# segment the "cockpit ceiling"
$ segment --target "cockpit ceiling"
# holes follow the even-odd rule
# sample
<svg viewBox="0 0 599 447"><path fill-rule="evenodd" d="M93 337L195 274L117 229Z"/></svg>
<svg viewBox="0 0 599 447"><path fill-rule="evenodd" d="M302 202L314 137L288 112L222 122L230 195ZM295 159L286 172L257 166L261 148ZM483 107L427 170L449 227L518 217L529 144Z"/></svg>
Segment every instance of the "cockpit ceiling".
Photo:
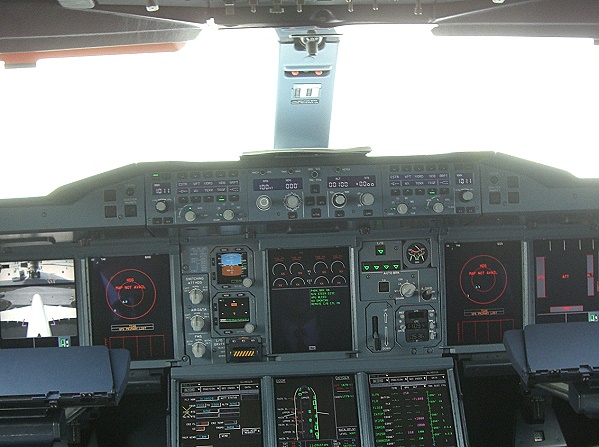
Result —
<svg viewBox="0 0 599 447"><path fill-rule="evenodd" d="M67 49L182 42L195 39L200 31L199 25L211 20L222 27L270 27L311 26L330 27L348 24L384 23L437 25L433 33L441 35L525 35L587 37L599 39L599 2L592 0L581 0L574 2L558 0L276 0L16 0L0 0L0 53L62 50Z"/></svg>

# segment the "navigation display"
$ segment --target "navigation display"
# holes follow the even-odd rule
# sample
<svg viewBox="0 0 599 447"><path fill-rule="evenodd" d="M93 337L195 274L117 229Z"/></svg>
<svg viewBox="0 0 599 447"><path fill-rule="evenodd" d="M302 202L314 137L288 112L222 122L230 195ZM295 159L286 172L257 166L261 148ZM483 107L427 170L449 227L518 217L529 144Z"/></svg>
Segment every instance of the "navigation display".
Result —
<svg viewBox="0 0 599 447"><path fill-rule="evenodd" d="M89 274L93 343L107 346L109 348L124 348L130 350L131 360L157 360L173 358L173 346L170 271L169 256L165 254L152 255L103 257L89 258Z"/></svg>
<svg viewBox="0 0 599 447"><path fill-rule="evenodd" d="M327 351L352 351L352 330L350 288L349 250L346 246L333 248L269 250L268 258L272 352L276 354Z"/></svg>
<svg viewBox="0 0 599 447"><path fill-rule="evenodd" d="M534 242L535 270L535 323L542 323L582 321L599 322L599 308L597 274L598 262L597 243L595 239L563 239L561 240L539 240Z"/></svg>
<svg viewBox="0 0 599 447"><path fill-rule="evenodd" d="M420 447L453 447L457 445L450 391L446 371L424 371L420 372L369 374L369 386L372 420L375 439L375 447L415 446Z"/></svg>
<svg viewBox="0 0 599 447"><path fill-rule="evenodd" d="M338 375L336 376L299 377L275 378L275 398L277 433L277 447L360 447L360 440L354 375Z"/></svg>
<svg viewBox="0 0 599 447"><path fill-rule="evenodd" d="M222 380L183 382L179 384L179 447L262 447L262 420L260 390L260 383L258 379L249 380Z"/></svg>
<svg viewBox="0 0 599 447"><path fill-rule="evenodd" d="M504 331L511 329L521 329L523 317L522 302L522 250L520 241L497 241L493 242L445 243L445 262L447 297L447 345L473 345L502 343Z"/></svg>
<svg viewBox="0 0 599 447"><path fill-rule="evenodd" d="M78 327L76 297L74 260L70 259L48 260L31 259L15 261L0 261L0 348L37 347L67 347L78 344Z"/></svg>

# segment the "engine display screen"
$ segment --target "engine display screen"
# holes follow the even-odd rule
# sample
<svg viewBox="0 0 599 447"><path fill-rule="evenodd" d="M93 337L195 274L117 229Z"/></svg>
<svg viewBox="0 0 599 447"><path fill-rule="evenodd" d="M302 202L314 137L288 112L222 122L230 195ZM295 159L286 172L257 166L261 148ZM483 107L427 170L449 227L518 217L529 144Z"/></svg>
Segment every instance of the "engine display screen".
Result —
<svg viewBox="0 0 599 447"><path fill-rule="evenodd" d="M534 242L535 270L535 323L542 323L582 321L599 322L599 288L597 267L598 253L596 239L569 239L567 240L539 240Z"/></svg>
<svg viewBox="0 0 599 447"><path fill-rule="evenodd" d="M269 250L268 255L271 330L272 350L273 354L330 351L352 351L352 326L350 288L349 250L346 246L334 248Z"/></svg>
<svg viewBox="0 0 599 447"><path fill-rule="evenodd" d="M415 446L420 447L453 447L457 445L450 391L446 371L424 371L422 372L369 374L369 386L372 420L375 439L375 447Z"/></svg>
<svg viewBox="0 0 599 447"><path fill-rule="evenodd" d="M357 403L355 387L355 378L351 375L300 377L275 378L275 397L277 436L277 447L360 447L360 436L358 422Z"/></svg>
<svg viewBox="0 0 599 447"><path fill-rule="evenodd" d="M67 347L78 344L78 327L74 259L47 260L29 259L14 261L0 261L0 348L36 347Z"/></svg>
<svg viewBox="0 0 599 447"><path fill-rule="evenodd" d="M263 447L262 430L262 419L260 389L260 383L258 379L249 380L235 380L183 382L179 384L179 447L259 447Z"/></svg>
<svg viewBox="0 0 599 447"><path fill-rule="evenodd" d="M89 259L89 275L92 321L92 342L97 345L104 345L110 348L124 348L130 350L131 360L153 360L172 359L174 354L172 326L172 315L169 256L165 254L153 255L100 257Z"/></svg>
<svg viewBox="0 0 599 447"><path fill-rule="evenodd" d="M449 345L473 345L502 343L504 331L511 329L521 329L523 317L522 302L522 250L520 241L497 241L495 242L479 242L449 243L445 245L445 262L447 297L447 336Z"/></svg>

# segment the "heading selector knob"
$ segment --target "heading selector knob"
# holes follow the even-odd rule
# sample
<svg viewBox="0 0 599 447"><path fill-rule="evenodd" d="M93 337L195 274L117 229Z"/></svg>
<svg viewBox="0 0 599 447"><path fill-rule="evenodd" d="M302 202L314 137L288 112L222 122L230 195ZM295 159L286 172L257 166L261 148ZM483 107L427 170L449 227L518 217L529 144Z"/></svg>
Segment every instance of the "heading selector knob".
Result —
<svg viewBox="0 0 599 447"><path fill-rule="evenodd" d="M286 196L285 197L283 202L284 202L285 207L291 211L294 211L298 209L301 203L301 200L299 196L293 193L291 193Z"/></svg>

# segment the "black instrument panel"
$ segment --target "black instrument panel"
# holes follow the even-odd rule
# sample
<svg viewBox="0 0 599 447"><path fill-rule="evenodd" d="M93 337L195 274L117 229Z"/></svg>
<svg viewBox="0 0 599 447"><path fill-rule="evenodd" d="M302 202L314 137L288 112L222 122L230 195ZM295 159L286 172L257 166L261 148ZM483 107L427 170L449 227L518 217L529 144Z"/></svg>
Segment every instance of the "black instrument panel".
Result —
<svg viewBox="0 0 599 447"><path fill-rule="evenodd" d="M148 166L118 182L103 185L69 203L40 205L48 220L32 224L13 203L0 204L0 216L6 216L0 241L12 241L0 263L0 348L98 344L130 350L133 370L169 372L173 377L169 398L177 416L170 429L179 445L220 445L302 447L329 445L380 447L413 441L414 432L395 429L415 422L386 405L403 398L402 406L413 405L425 440L422 445L463 445L462 426L449 424L459 418L460 406L446 361L453 355L502 352L504 332L531 324L577 321L599 322L597 236L593 225L599 206L591 183L563 180L546 201L548 187L543 174L491 157L472 162L451 156L426 161L398 158L381 161L326 159L321 164L255 161L235 163ZM26 221L22 246L16 236L18 219ZM52 235L39 244L28 244L28 238L39 242L38 229ZM560 195L572 197L573 191L586 200L558 201ZM97 214L93 225L84 210Z"/></svg>

